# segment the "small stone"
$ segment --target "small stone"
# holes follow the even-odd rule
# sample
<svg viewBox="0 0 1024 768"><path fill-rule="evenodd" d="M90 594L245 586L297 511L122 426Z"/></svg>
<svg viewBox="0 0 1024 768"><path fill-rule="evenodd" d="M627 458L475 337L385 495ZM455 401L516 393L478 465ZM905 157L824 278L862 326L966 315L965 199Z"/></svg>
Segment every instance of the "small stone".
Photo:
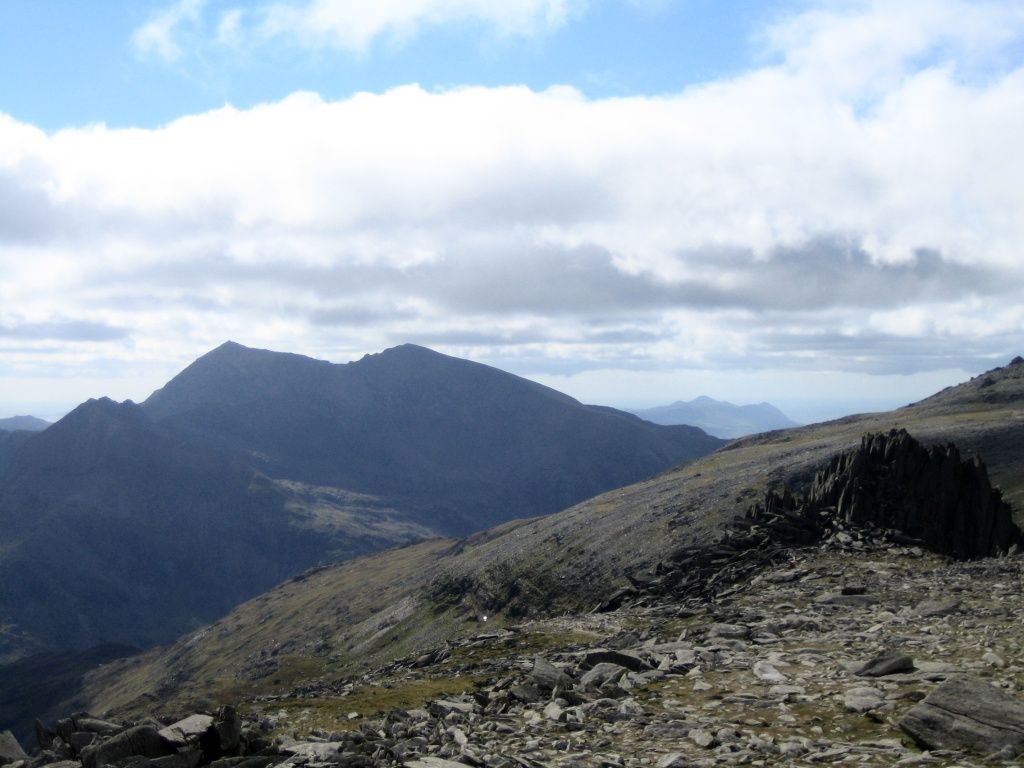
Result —
<svg viewBox="0 0 1024 768"><path fill-rule="evenodd" d="M751 632L750 628L744 625L721 623L714 623L711 627L708 633L709 638L715 637L729 639L745 639L750 637Z"/></svg>
<svg viewBox="0 0 1024 768"><path fill-rule="evenodd" d="M772 665L765 661L758 661L753 666L752 670L755 676L760 680L771 683L782 683L786 682L788 678L780 672Z"/></svg>
<svg viewBox="0 0 1024 768"><path fill-rule="evenodd" d="M875 688L862 686L849 689L844 693L844 705L847 710L853 712L864 713L878 708L884 704L884 695L882 691Z"/></svg>
<svg viewBox="0 0 1024 768"><path fill-rule="evenodd" d="M698 746L709 749L717 745L715 736L708 731L703 729L692 729L687 737Z"/></svg>

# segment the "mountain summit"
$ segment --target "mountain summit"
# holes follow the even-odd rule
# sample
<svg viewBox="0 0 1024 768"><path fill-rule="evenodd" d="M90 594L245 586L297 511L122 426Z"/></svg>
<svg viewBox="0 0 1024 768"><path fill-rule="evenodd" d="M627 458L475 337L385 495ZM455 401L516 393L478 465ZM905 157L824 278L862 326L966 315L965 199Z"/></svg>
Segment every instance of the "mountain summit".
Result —
<svg viewBox="0 0 1024 768"><path fill-rule="evenodd" d="M266 475L387 497L401 507L420 511L422 523L448 533L467 533L507 519L553 512L600 492L645 477L713 450L720 442L691 427L655 427L623 412L584 405L557 391L491 367L406 344L343 365L288 354L251 349L229 342L197 360L142 405L155 422L245 459Z"/></svg>

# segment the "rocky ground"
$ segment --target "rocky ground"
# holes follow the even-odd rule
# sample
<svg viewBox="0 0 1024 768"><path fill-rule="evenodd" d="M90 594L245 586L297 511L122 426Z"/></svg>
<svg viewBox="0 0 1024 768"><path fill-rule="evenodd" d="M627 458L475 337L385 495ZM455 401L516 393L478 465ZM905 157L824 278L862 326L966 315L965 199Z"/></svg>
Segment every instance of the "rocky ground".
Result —
<svg viewBox="0 0 1024 768"><path fill-rule="evenodd" d="M793 550L787 561L768 566L709 598L659 595L628 602L614 611L543 620L480 633L353 680L313 682L287 695L242 702L236 724L230 711L191 721L192 735L164 730L173 740L151 753L103 747L107 740L126 738L112 727L96 736L81 735L77 720L41 734L49 750L15 761L10 768L34 768L64 760L63 768L99 768L105 764L192 768L198 763L259 768L273 764L451 768L443 761L470 766L693 766L794 764L951 765L1015 764L1024 747L1023 557L957 562L912 547L873 543L839 531L821 546ZM139 726L156 733L166 722Z"/></svg>

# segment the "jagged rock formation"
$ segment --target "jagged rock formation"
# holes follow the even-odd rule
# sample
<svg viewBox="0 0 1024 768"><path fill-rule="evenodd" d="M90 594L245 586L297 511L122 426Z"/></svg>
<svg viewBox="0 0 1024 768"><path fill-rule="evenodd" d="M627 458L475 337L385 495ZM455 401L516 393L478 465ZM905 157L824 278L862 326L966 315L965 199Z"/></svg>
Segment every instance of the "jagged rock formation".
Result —
<svg viewBox="0 0 1024 768"><path fill-rule="evenodd" d="M789 490L767 493L763 503L752 506L744 518L736 518L721 540L712 546L701 544L678 549L657 565L652 576L626 574L631 584L608 597L596 609L602 612L616 609L625 602L668 593L697 595L714 600L761 568L789 560L792 547L818 545L841 549L863 549L866 543L884 541L923 548L962 560L1001 555L1020 550L1024 539L998 489L991 488L985 465L977 458L965 462L954 444L924 447L905 430L865 435L858 449L834 455L803 494Z"/></svg>
<svg viewBox="0 0 1024 768"><path fill-rule="evenodd" d="M1021 530L1013 523L1011 509L1002 499L1000 491L991 487L985 465L977 458L964 462L956 445L924 447L905 430L893 430L886 434L865 435L858 450L834 456L826 468L818 472L808 492L800 498L789 493L767 495L764 506L751 511L755 520L781 515L812 538L837 524L888 530L919 541L927 549L959 559L997 556L1022 545Z"/></svg>

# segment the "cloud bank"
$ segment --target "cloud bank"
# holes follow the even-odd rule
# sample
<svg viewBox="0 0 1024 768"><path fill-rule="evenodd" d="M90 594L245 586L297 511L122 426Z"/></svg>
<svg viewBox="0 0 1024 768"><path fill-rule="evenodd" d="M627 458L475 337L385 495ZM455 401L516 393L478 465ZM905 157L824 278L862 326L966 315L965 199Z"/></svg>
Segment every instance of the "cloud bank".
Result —
<svg viewBox="0 0 1024 768"><path fill-rule="evenodd" d="M48 133L0 115L0 328L8 375L30 375L42 366L93 360L185 360L227 338L342 360L407 339L510 366L525 374L593 369L821 369L891 375L949 368L981 369L1024 347L1024 187L1024 68L1013 54L1024 43L1024 12L1017 3L908 2L830 3L782 20L765 33L766 65L742 75L662 96L590 100L572 88L470 87L430 93L415 85L329 102L309 92L241 111L230 106L149 130L112 130L100 125ZM559 22L569 4L536 0L505 4L427 1L387 4L346 45L365 45L382 31L439 20L444 13L471 15L510 32ZM327 42L333 22L365 4L323 3L265 7L262 24L274 18L293 35L317 17ZM172 59L179 41L155 28L143 36L158 53ZM202 4L184 2L160 23L173 30Z"/></svg>

